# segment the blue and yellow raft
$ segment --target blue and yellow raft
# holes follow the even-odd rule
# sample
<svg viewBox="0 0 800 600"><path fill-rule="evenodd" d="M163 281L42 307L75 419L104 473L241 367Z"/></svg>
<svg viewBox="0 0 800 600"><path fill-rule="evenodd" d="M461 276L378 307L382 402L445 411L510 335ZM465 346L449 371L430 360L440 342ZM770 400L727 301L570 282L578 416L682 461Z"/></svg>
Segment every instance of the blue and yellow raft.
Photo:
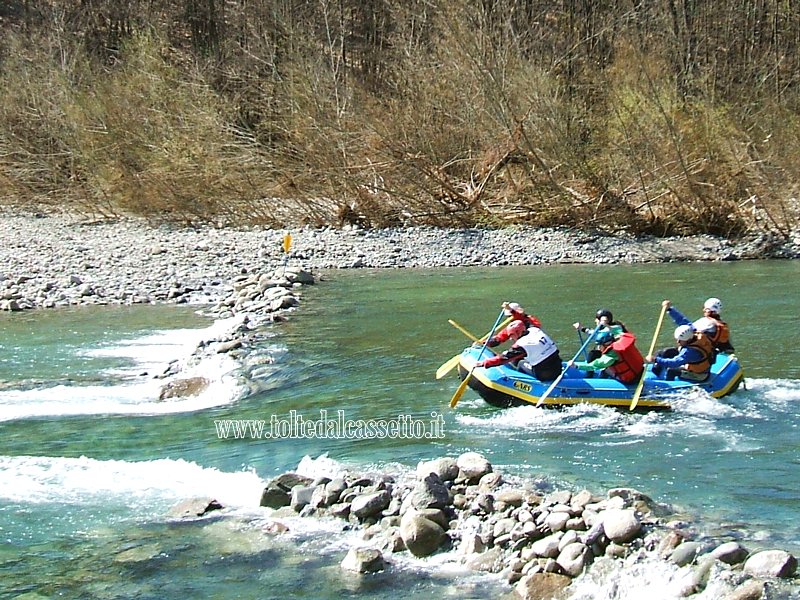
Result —
<svg viewBox="0 0 800 600"><path fill-rule="evenodd" d="M734 392L743 381L744 373L735 354L718 354L712 367L708 380L697 383L681 380L667 380L658 378L652 373L651 366L647 364L643 390L635 410L671 410L670 396L696 388L702 390L716 398L720 398ZM626 385L614 379L602 376L599 372L585 372L571 367L546 398L542 406L558 407L582 403L588 403L629 409L637 385ZM468 385L488 403L498 407L507 407L538 403L540 397L550 386L552 382L542 382L530 374L509 364L488 368L478 367L473 370ZM465 349L459 357L459 376L462 381L478 359L482 349L471 346Z"/></svg>

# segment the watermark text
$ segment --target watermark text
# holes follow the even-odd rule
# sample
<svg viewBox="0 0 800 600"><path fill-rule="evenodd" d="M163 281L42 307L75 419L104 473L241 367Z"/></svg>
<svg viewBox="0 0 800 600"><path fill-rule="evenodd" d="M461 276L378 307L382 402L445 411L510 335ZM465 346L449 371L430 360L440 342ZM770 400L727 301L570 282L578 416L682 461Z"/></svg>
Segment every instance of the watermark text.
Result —
<svg viewBox="0 0 800 600"><path fill-rule="evenodd" d="M316 418L308 418L294 410L290 410L288 416L271 415L269 419L224 419L214 420L218 439L305 439L309 438L328 439L440 439L445 438L443 414L431 411L429 419L400 414L395 417L375 419L347 419L344 410L337 410L334 414L322 408Z"/></svg>

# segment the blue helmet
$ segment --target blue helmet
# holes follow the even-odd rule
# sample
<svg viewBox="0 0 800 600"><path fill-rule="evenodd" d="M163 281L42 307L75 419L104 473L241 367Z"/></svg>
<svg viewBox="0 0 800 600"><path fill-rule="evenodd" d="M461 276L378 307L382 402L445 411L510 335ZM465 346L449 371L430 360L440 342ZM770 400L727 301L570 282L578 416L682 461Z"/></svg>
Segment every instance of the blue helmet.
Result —
<svg viewBox="0 0 800 600"><path fill-rule="evenodd" d="M596 335L595 340L596 344L601 345L610 343L614 341L614 337L610 330L602 330Z"/></svg>

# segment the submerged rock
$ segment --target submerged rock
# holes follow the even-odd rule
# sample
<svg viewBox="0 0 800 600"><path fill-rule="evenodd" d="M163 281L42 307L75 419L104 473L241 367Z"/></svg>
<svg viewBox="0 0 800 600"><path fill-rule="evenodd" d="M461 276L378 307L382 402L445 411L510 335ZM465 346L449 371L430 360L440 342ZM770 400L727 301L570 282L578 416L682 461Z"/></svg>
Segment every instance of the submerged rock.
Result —
<svg viewBox="0 0 800 600"><path fill-rule="evenodd" d="M207 389L210 384L209 380L203 377L192 377L190 378L176 379L164 385L159 395L161 401L174 398L184 398L198 395Z"/></svg>

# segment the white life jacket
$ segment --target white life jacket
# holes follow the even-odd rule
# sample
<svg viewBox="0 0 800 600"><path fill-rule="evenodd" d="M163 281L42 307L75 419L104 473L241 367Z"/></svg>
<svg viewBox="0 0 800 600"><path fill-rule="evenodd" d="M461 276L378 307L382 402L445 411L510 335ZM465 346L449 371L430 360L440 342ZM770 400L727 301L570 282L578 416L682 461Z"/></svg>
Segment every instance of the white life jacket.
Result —
<svg viewBox="0 0 800 600"><path fill-rule="evenodd" d="M534 366L538 364L548 357L558 351L556 344L544 331L536 327L531 326L528 330L527 334L520 338L514 345L523 348L526 353L525 361Z"/></svg>

